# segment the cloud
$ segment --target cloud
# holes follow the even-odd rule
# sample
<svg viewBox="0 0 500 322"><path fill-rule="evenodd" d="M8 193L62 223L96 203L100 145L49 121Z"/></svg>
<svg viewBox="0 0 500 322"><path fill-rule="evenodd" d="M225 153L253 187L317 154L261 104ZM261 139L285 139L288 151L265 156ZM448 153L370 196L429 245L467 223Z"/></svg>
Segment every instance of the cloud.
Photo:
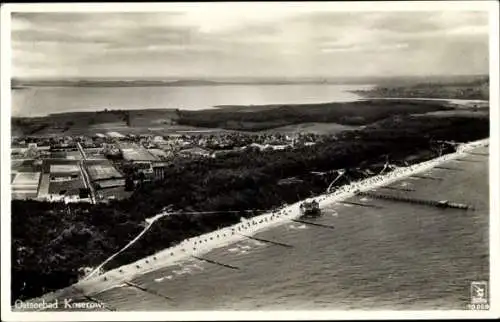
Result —
<svg viewBox="0 0 500 322"><path fill-rule="evenodd" d="M356 74L377 74L389 71L404 74L427 73L449 73L457 69L469 74L487 71L488 62L488 27L487 14L482 12L340 12L311 10L304 6L286 6L278 3L238 5L229 11L219 4L175 8L171 11L150 13L12 13L12 43L14 76L81 77L102 77L129 74L133 76L167 76L171 73L188 76L205 75L214 76L236 75L249 76L276 76L299 75L344 76Z"/></svg>

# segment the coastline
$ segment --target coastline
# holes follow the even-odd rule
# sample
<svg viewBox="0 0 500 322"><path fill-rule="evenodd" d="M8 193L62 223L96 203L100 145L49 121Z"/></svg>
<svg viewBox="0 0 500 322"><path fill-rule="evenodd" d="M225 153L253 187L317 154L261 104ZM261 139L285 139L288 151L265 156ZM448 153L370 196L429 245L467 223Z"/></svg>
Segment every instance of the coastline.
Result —
<svg viewBox="0 0 500 322"><path fill-rule="evenodd" d="M62 293L73 290L88 295L99 293L121 285L126 281L143 274L165 267L173 265L194 256L200 256L212 250L246 239L245 235L250 236L259 232L285 223L300 216L299 206L304 200L302 200L283 208L242 221L237 224L230 226L202 235L188 239L175 246L160 251L153 255L140 259L135 262L113 269L90 279L80 281L66 288L46 294L36 299L27 300L31 302L49 298L55 298ZM338 188L335 192L320 195L305 200L317 200L322 208L351 197L362 191L367 191L391 184L411 175L426 171L440 164L463 156L469 151L480 146L488 146L489 138L463 144L458 147L456 152L406 167L399 168L386 174L373 176Z"/></svg>
<svg viewBox="0 0 500 322"><path fill-rule="evenodd" d="M451 104L485 103L489 103L489 99L472 99L450 98L444 98L408 97L394 97L370 96L363 91L355 90L346 90L342 92L353 94L354 96L348 99L341 99L337 100L331 99L325 99L317 102L279 103L240 104L234 103L219 103L202 107L180 108L169 106L162 106L143 108L115 108L112 106L104 106L99 109L78 109L70 111L62 111L46 112L45 114L33 115L16 114L11 117L14 119L39 120L48 120L55 118L67 117L71 118L78 114L78 116L93 115L97 113L153 113L175 113L178 109L182 112L199 112L228 111L239 111L244 110L248 112L257 112L268 109L283 106L299 107L303 105L318 105L341 104L350 104L362 101L392 100L425 102L430 101L443 102Z"/></svg>

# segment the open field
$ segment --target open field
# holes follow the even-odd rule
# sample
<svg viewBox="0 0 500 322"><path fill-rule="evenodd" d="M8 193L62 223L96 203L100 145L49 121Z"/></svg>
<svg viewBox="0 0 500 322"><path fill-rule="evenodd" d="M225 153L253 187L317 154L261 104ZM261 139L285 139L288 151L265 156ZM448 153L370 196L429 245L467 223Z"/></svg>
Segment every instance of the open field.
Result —
<svg viewBox="0 0 500 322"><path fill-rule="evenodd" d="M122 143L120 145L120 150L122 151L124 160L131 161L154 161L158 159L146 149L143 147L136 144Z"/></svg>
<svg viewBox="0 0 500 322"><path fill-rule="evenodd" d="M79 174L80 172L80 168L75 164L52 164L50 167L50 173L52 174L56 173L61 174L65 174L69 175L74 174Z"/></svg>
<svg viewBox="0 0 500 322"><path fill-rule="evenodd" d="M41 172L19 172L15 174L15 176L11 184L12 190L12 195L14 199L34 198L37 196Z"/></svg>
<svg viewBox="0 0 500 322"><path fill-rule="evenodd" d="M289 125L267 130L262 133L280 133L289 134L304 133L327 134L335 134L343 131L350 130L354 130L360 128L357 126L351 126L343 125L335 123L301 123L299 124Z"/></svg>
<svg viewBox="0 0 500 322"><path fill-rule="evenodd" d="M49 185L49 194L65 194L78 195L80 189L85 188L85 185L82 178L80 177L71 180L59 181L51 181Z"/></svg>
<svg viewBox="0 0 500 322"><path fill-rule="evenodd" d="M116 110L92 112L81 112L54 114L49 115L45 117L23 118L12 118L12 132L21 135L33 135L50 137L60 135L95 135L96 133L117 132L124 134L128 134L131 129L138 128L142 130L150 126L158 126L158 120L165 119L168 124L170 119L175 118L176 112L173 110L160 109L162 110L134 110L124 111Z"/></svg>
<svg viewBox="0 0 500 322"><path fill-rule="evenodd" d="M117 171L115 167L111 164L108 162L104 162L106 163L98 164L91 164L86 166L87 170L92 181L99 180L114 178L119 178L123 177L121 173Z"/></svg>
<svg viewBox="0 0 500 322"><path fill-rule="evenodd" d="M51 171L51 167L54 165L61 165L71 167L78 166L78 162L77 160L63 159L44 159L41 168L43 169L42 172L45 173L50 173Z"/></svg>
<svg viewBox="0 0 500 322"><path fill-rule="evenodd" d="M12 160L11 167L11 176L12 198L15 199L36 198L38 193L39 187L41 183L40 179L42 174L42 165L36 163L35 160L25 160L21 161L17 160Z"/></svg>

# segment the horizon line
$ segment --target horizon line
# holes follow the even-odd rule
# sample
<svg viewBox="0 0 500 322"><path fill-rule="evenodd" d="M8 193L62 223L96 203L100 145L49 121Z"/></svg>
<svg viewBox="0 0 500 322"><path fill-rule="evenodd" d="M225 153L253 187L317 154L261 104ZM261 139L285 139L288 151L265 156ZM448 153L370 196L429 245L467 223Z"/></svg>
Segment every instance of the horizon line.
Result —
<svg viewBox="0 0 500 322"><path fill-rule="evenodd" d="M80 76L60 76L51 77L42 76L44 77L35 76L11 77L10 80L64 80L73 79L84 80L95 79L99 80L103 79L132 80L172 79L195 80L218 79L350 79L373 78L410 78L433 77L461 77L488 76L489 78L490 73L476 73L472 74L449 74L409 75L393 75L389 76L385 75L342 76L306 76L308 75L300 76L178 76L174 75L158 76L151 76L147 77L139 76L88 76L84 77Z"/></svg>

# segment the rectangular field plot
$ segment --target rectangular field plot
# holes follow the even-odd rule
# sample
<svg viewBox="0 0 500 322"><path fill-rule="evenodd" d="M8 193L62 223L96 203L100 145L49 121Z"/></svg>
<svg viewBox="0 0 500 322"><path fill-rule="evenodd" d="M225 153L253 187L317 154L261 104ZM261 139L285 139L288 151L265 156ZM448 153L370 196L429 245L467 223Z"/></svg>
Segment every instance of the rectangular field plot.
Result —
<svg viewBox="0 0 500 322"><path fill-rule="evenodd" d="M56 182L50 182L49 187L49 194L67 194L65 195L72 194L78 194L81 188L86 188L84 183L82 179L78 177L78 179L64 181Z"/></svg>
<svg viewBox="0 0 500 322"><path fill-rule="evenodd" d="M67 154L66 158L68 159L75 160L81 160L82 158L82 156L80 152L78 151L68 151Z"/></svg>
<svg viewBox="0 0 500 322"><path fill-rule="evenodd" d="M154 161L158 159L146 149L136 144L122 144L121 143L120 148L123 154L123 158L126 160L133 161Z"/></svg>
<svg viewBox="0 0 500 322"><path fill-rule="evenodd" d="M67 174L80 173L80 169L78 165L74 164L53 164L51 165L50 166L50 173L56 173Z"/></svg>
<svg viewBox="0 0 500 322"><path fill-rule="evenodd" d="M67 152L61 151L53 151L55 152L51 152L51 158L61 159L65 159L67 156Z"/></svg>
<svg viewBox="0 0 500 322"><path fill-rule="evenodd" d="M96 187L99 189L103 189L115 187L120 187L125 186L125 180L123 179L111 179L107 180L101 180L97 182L96 183Z"/></svg>
<svg viewBox="0 0 500 322"><path fill-rule="evenodd" d="M121 178L123 177L119 171L112 165L108 163L104 163L106 164L98 164L88 165L87 168L88 172L90 176L92 181L114 178Z"/></svg>
<svg viewBox="0 0 500 322"><path fill-rule="evenodd" d="M34 199L37 197L37 193L36 191L34 192L25 191L19 192L13 191L12 194L12 199L20 200L29 199Z"/></svg>
<svg viewBox="0 0 500 322"><path fill-rule="evenodd" d="M36 198L38 191L39 184L40 178L40 172L20 172L15 175L11 184L12 190L12 199L29 199Z"/></svg>
<svg viewBox="0 0 500 322"><path fill-rule="evenodd" d="M93 159L106 160L106 158L101 148L88 148L83 150L85 154L87 159Z"/></svg>
<svg viewBox="0 0 500 322"><path fill-rule="evenodd" d="M19 172L13 181L13 186L38 186L38 184L40 177L40 173L38 172Z"/></svg>

